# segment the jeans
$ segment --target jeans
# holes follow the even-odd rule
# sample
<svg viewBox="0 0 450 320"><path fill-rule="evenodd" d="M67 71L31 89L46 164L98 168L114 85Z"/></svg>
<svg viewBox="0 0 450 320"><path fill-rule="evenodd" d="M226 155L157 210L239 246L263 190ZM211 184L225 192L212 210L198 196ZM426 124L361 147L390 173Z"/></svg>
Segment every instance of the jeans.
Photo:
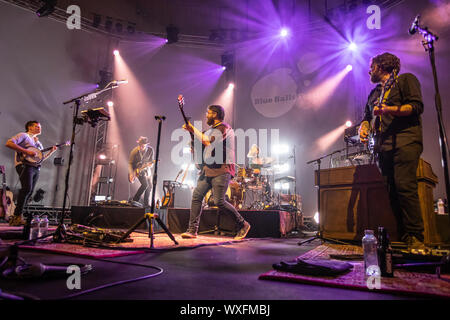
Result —
<svg viewBox="0 0 450 320"><path fill-rule="evenodd" d="M17 204L14 213L15 216L20 216L23 212L23 208L27 203L33 192L36 184L39 177L40 168L27 165L19 165L15 167L18 174L19 174L19 178L21 183L21 188L18 195Z"/></svg>
<svg viewBox="0 0 450 320"><path fill-rule="evenodd" d="M244 223L244 219L238 212L233 205L229 203L225 200L225 195L232 176L228 173L214 177L207 177L201 176L198 181L197 185L193 192L190 215L188 230L187 231L191 233L196 233L198 230L202 209L202 202L207 192L212 188L212 194L215 205L219 208L220 211L228 211L234 214L238 226L242 227Z"/></svg>
<svg viewBox="0 0 450 320"><path fill-rule="evenodd" d="M390 203L398 222L398 231L404 237L407 235L413 235L420 240L424 240L423 232L424 226L418 194L417 169L422 147L420 144L414 143L389 151L381 152L379 160L379 166L387 184L390 199Z"/></svg>
<svg viewBox="0 0 450 320"><path fill-rule="evenodd" d="M142 175L138 177L138 179L141 184L140 188L137 191L134 197L133 196L133 201L134 201L138 202L143 194L144 194L144 206L148 206L149 204L149 196L152 189L152 185L149 180L149 177L145 175Z"/></svg>

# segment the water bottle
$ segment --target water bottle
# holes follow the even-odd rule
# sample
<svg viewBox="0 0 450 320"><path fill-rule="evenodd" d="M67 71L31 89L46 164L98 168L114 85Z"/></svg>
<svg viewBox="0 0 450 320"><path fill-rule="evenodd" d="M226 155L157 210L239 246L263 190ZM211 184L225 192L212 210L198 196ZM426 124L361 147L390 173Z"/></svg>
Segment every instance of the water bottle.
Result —
<svg viewBox="0 0 450 320"><path fill-rule="evenodd" d="M437 202L437 204L438 212L436 212L440 215L444 215L445 213L444 203L442 199L439 198Z"/></svg>
<svg viewBox="0 0 450 320"><path fill-rule="evenodd" d="M40 220L38 216L34 216L31 222L29 238L30 240L38 238L39 234L40 222Z"/></svg>
<svg viewBox="0 0 450 320"><path fill-rule="evenodd" d="M378 265L377 248L377 239L375 238L373 230L365 230L365 235L362 240L363 249L364 253L364 267L366 276L380 276L380 270Z"/></svg>
<svg viewBox="0 0 450 320"><path fill-rule="evenodd" d="M39 229L39 237L46 236L48 233L48 229L49 221L46 215L44 215L41 220L40 222Z"/></svg>

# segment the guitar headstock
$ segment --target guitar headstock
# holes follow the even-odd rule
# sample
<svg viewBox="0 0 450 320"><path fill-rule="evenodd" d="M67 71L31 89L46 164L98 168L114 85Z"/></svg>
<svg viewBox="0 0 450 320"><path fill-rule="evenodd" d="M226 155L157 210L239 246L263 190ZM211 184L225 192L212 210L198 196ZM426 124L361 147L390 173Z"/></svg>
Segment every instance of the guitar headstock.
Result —
<svg viewBox="0 0 450 320"><path fill-rule="evenodd" d="M69 141L68 139L64 144L64 146L69 146L71 143L70 139Z"/></svg>
<svg viewBox="0 0 450 320"><path fill-rule="evenodd" d="M178 103L181 109L182 107L183 109L184 103L184 96L180 94L180 96L179 94L177 101L178 99Z"/></svg>

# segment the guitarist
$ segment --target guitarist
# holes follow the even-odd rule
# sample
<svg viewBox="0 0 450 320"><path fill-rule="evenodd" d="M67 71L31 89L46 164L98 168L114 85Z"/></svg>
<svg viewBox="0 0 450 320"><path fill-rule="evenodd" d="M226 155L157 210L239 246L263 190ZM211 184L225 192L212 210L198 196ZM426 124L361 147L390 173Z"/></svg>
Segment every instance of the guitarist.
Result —
<svg viewBox="0 0 450 320"><path fill-rule="evenodd" d="M424 227L418 194L418 185L416 175L419 159L423 149L421 117L424 107L422 100L421 87L417 78L412 73L406 73L396 76L400 70L400 59L394 55L387 52L372 58L369 73L371 82L378 85L370 93L365 109L365 115L360 127L360 138L362 142L367 143L371 120L376 116L380 120L379 132L375 147L377 153L378 165L387 185L390 199L391 206L397 218L399 231L403 241L407 243L409 249L419 249L424 247L423 242L424 238L423 233ZM388 90L384 90L388 86L387 82L392 82ZM379 97L383 91L385 97Z"/></svg>
<svg viewBox="0 0 450 320"><path fill-rule="evenodd" d="M37 121L28 121L25 125L26 132L19 133L12 137L6 142L6 146L16 151L15 158L15 167L21 183L21 188L18 195L16 208L14 212L14 216L10 218L9 225L14 226L24 225L25 223L22 218L23 208L32 194L39 177L40 165L33 165L26 162L23 158L25 156L36 156L35 152L27 149L32 146L42 151L43 147L37 136L41 134L41 124ZM44 155L44 159L48 158L51 154L57 150L57 146L53 146L51 150Z"/></svg>
<svg viewBox="0 0 450 320"><path fill-rule="evenodd" d="M149 171L152 165L153 159L153 148L149 145L147 137L141 137L137 141L138 144L130 153L128 165L129 181L131 184L136 177L141 185L132 199L134 201L138 203L143 193L144 195L144 206L149 206L149 196L152 189L151 178Z"/></svg>
<svg viewBox="0 0 450 320"><path fill-rule="evenodd" d="M244 239L250 228L250 224L241 216L234 206L225 200L225 195L230 181L235 174L234 155L234 134L233 130L228 124L224 122L225 112L223 107L218 105L210 105L206 112L207 124L212 128L204 133L195 128L189 121L189 126L183 125L183 128L194 134L194 138L201 142L205 149L205 156L204 163L202 170L192 197L189 225L187 231L180 236L187 239L196 238L202 211L202 201L207 193L211 188L215 205L222 211L228 211L234 214L238 231L234 239ZM213 156L216 160L214 162L210 161ZM212 155L209 158L208 154Z"/></svg>

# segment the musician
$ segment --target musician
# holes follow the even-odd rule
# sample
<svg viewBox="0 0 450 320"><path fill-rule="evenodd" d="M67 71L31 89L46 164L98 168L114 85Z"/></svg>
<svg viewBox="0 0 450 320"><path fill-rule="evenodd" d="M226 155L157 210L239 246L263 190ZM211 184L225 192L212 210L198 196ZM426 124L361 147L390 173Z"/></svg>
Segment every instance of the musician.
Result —
<svg viewBox="0 0 450 320"><path fill-rule="evenodd" d="M424 107L422 100L421 87L419 81L413 74L409 73L398 75L400 68L400 59L394 55L387 52L372 58L369 73L371 82L378 85L370 93L365 109L365 115L360 127L360 140L367 144L371 121L374 116L381 116L380 136L377 151L379 168L387 183L391 206L397 218L399 231L409 248L423 248L423 235L424 227L418 194L418 185L416 175L419 159L423 149L421 117ZM385 92L383 101L378 105L383 87L388 83L390 78L394 79L393 86Z"/></svg>
<svg viewBox="0 0 450 320"><path fill-rule="evenodd" d="M143 193L144 197L143 201L144 206L149 206L149 196L152 189L151 177L150 170L153 164L153 148L149 145L147 137L140 136L137 141L138 145L130 152L128 167L129 175L129 182L133 182L136 177L141 185L137 191L132 199L134 201L138 203Z"/></svg>
<svg viewBox="0 0 450 320"><path fill-rule="evenodd" d="M26 162L23 158L25 156L36 156L36 152L26 148L34 147L42 151L43 147L37 136L41 134L41 124L37 121L28 121L25 125L26 132L21 132L12 137L6 142L6 146L16 151L15 156L15 167L21 183L21 188L18 195L16 208L14 212L14 216L10 218L9 225L16 226L24 225L25 223L22 218L23 209L32 194L39 177L40 165L33 165ZM58 148L54 145L53 148L44 154L44 160L50 156Z"/></svg>
<svg viewBox="0 0 450 320"><path fill-rule="evenodd" d="M250 228L250 224L240 215L233 205L225 200L225 195L230 181L235 174L234 155L234 131L228 124L224 122L225 112L223 107L218 105L210 105L207 109L206 117L207 123L211 128L204 133L200 131L189 122L189 126L183 125L183 128L194 134L195 138L202 143L205 148L205 154L210 154L216 158L214 162L209 161L205 155L205 161L192 197L189 225L187 231L181 235L184 238L196 238L202 211L202 201L207 193L211 188L215 205L222 211L229 211L234 215L238 231L234 239L244 239Z"/></svg>

